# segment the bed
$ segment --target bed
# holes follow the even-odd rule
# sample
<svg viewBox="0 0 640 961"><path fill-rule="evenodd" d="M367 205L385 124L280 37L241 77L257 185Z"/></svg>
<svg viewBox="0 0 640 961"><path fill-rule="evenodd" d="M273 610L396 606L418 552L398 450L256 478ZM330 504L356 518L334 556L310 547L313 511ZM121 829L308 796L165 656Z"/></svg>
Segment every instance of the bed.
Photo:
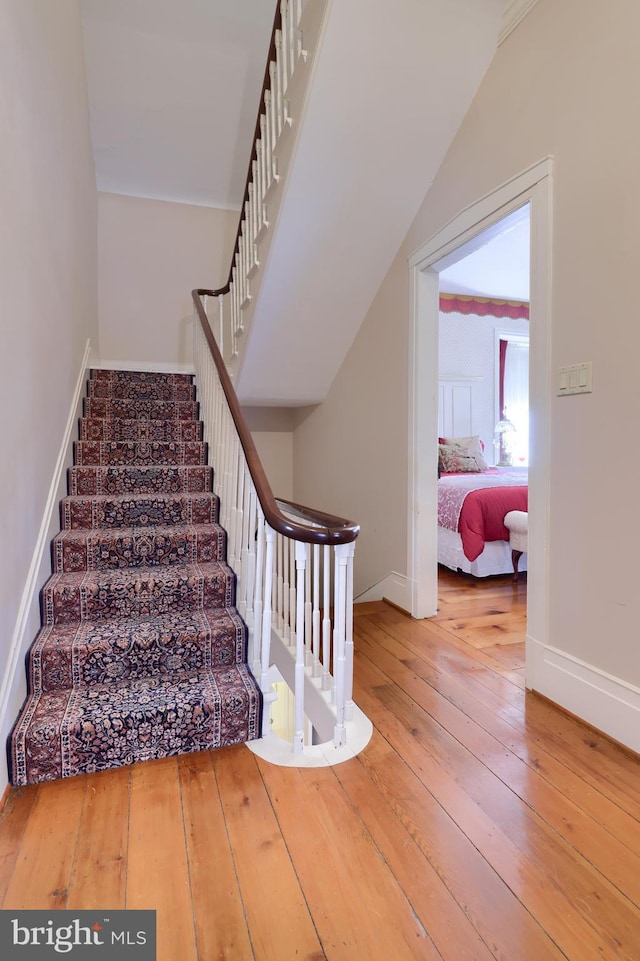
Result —
<svg viewBox="0 0 640 961"><path fill-rule="evenodd" d="M438 437L438 564L479 577L511 573L513 568L508 529L504 525L504 516L513 510L528 511L527 467L490 467L484 457L484 445L477 434L465 437ZM525 557L520 570L527 570Z"/></svg>
<svg viewBox="0 0 640 961"><path fill-rule="evenodd" d="M513 567L508 531L503 522L505 514L512 510L528 511L527 467L487 467L486 463L477 470L447 471L441 473L438 480L438 562L453 570L468 573L478 577L512 573ZM525 554L520 563L520 570L527 570Z"/></svg>

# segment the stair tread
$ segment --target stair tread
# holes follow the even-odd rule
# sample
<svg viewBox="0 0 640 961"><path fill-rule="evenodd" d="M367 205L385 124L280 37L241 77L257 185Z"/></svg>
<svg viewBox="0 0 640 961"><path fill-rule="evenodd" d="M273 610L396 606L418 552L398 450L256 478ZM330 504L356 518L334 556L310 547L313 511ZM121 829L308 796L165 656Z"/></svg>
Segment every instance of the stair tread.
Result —
<svg viewBox="0 0 640 961"><path fill-rule="evenodd" d="M218 523L202 524L181 524L129 527L62 530L54 537L52 545L55 572L89 569L96 571L115 568L133 568L137 569L225 559L226 545L226 533Z"/></svg>
<svg viewBox="0 0 640 961"><path fill-rule="evenodd" d="M112 494L69 495L60 502L61 530L83 530L97 528L110 530L128 527L137 528L185 523L198 524L202 523L213 524L218 522L219 503L217 495L210 491L142 492L131 491L126 493Z"/></svg>
<svg viewBox="0 0 640 961"><path fill-rule="evenodd" d="M185 535L192 533L203 533L207 532L224 533L224 529L216 522L193 524L186 523L166 524L155 524L142 527L134 526L115 528L96 527L84 529L62 530L54 536L54 542L59 540L80 542L88 537L109 540L117 538L158 536Z"/></svg>

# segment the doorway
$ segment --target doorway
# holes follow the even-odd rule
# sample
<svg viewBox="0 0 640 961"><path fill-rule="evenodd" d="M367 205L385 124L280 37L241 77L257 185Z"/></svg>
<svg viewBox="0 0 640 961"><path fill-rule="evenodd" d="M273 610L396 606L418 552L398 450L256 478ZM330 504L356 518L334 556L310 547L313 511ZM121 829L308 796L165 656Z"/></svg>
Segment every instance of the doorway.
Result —
<svg viewBox="0 0 640 961"><path fill-rule="evenodd" d="M545 494L549 465L550 372L549 365L549 310L550 290L549 261L551 161L547 158L467 208L415 252L409 260L411 283L409 402L409 551L407 566L412 588L412 615L419 618L433 616L437 609L437 464L439 273L463 257L485 232L516 211L529 204L531 252L530 408L531 412L529 486L529 508L537 522L529 529L526 686L536 687L536 652L543 651L547 638L548 580L547 574L548 502Z"/></svg>

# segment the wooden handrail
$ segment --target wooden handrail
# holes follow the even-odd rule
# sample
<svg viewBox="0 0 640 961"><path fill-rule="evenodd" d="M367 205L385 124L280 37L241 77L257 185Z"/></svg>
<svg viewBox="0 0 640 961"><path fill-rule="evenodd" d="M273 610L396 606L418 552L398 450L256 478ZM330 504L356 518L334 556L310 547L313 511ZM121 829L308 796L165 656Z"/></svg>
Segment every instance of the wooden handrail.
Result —
<svg viewBox="0 0 640 961"><path fill-rule="evenodd" d="M350 521L291 502L274 497L255 446L234 388L216 342L201 297L206 296L217 296L222 292L201 288L192 290L192 299L224 392L256 491L266 521L273 530L293 539L312 544L339 545L353 542L359 534L360 526ZM312 527L296 522L287 517L285 511L307 521Z"/></svg>
<svg viewBox="0 0 640 961"><path fill-rule="evenodd" d="M270 89L270 65L276 56L276 31L281 30L282 24L281 6L278 0L276 10L260 97L258 111L253 136L251 153L249 161L238 225L233 247L229 271L226 283L212 293L216 295L222 295L229 292L232 281L234 263L241 235L245 205L249 197L250 185L252 181L252 170L253 162L257 156L257 145L260 135L260 119L264 109L265 92Z"/></svg>

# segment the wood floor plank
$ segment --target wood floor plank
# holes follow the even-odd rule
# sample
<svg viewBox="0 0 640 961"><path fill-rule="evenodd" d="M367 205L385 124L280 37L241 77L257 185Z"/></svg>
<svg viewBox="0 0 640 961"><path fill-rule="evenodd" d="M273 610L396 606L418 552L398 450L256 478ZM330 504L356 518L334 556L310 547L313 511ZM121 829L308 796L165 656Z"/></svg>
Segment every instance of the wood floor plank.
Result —
<svg viewBox="0 0 640 961"><path fill-rule="evenodd" d="M482 687L468 683L466 674L439 671L429 656L417 657L399 639L383 632L369 632L366 637L359 636L358 650L374 660L377 666L414 696L420 699L421 689L415 685L414 678L422 680L498 741L513 754L554 787L577 807L575 799L579 798L580 810L591 818L618 842L640 856L640 823L630 816L608 797L590 788L585 781L541 748L534 749L523 734L504 721L501 710L502 701ZM584 837L571 816L571 834ZM383 661L387 653L397 660L397 666L393 663Z"/></svg>
<svg viewBox="0 0 640 961"><path fill-rule="evenodd" d="M447 749L451 754L461 744L547 822L555 825L560 834L627 894L640 904L640 861L629 845L629 839L621 829L614 835L561 791L541 776L537 767L531 766L511 751L503 738L494 736L477 720L484 715L468 699L464 710L442 694L432 673L425 680L415 668L415 658L408 664L402 658L402 646L394 647L392 638L384 645L372 646L367 639L360 639L359 653L368 656L383 673L442 725L443 736L454 739ZM628 825L637 841L640 831L640 823L633 822ZM619 808L609 813L614 824L620 821ZM438 733L432 735L432 741L436 744ZM485 772L477 771L477 776L483 777ZM578 790L585 785L576 783Z"/></svg>
<svg viewBox="0 0 640 961"><path fill-rule="evenodd" d="M591 927L612 957L633 958L635 933L640 931L640 912L630 901L640 901L640 860L597 826L530 772L525 780L516 784L526 803L516 804L509 783L518 780L503 761L509 761L489 744L473 742L477 729L468 727L466 732L452 718L446 731L404 693L387 685L380 692L382 702L411 734L412 742L421 745L436 769L453 780L478 807L530 861L532 871L540 876L541 882L551 878L557 887L559 900L566 899L581 917L585 926ZM582 830L584 836L567 839L562 833L571 834L575 823L576 834ZM614 873L620 886L616 889L608 879ZM574 842L588 850L582 855ZM494 772L495 768L504 775L504 781ZM542 805L548 821L538 811Z"/></svg>
<svg viewBox="0 0 640 961"><path fill-rule="evenodd" d="M13 874L24 832L28 824L38 792L38 788L35 784L21 788L16 788L10 791L0 814L0 906L2 904L9 882Z"/></svg>
<svg viewBox="0 0 640 961"><path fill-rule="evenodd" d="M544 926L554 941L568 956L593 961L604 956L632 961L629 951L630 933L635 922L634 916L626 913L617 893L607 888L606 919L610 914L614 929L610 932L601 915L592 915L600 889L596 877L575 871L571 852L566 850L565 871L571 871L571 880L583 885L594 884L597 894L583 905L565 896L564 884L555 871L548 869L537 857L534 844L526 844L530 835L536 838L528 812L524 804L519 810L522 829L518 845L509 835L506 825L482 809L442 762L442 757L436 757L422 735L420 711L406 699L402 705L411 718L396 716L399 692L386 683L366 697L367 713L374 717L376 725L435 798L449 813L461 830L493 868L508 884L525 908L534 916L544 918ZM394 711L383 703L385 697L394 701ZM493 785L499 791L497 779Z"/></svg>
<svg viewBox="0 0 640 961"><path fill-rule="evenodd" d="M245 747L215 751L212 756L236 870L242 893L249 934L256 961L280 961L284 958L295 958L301 961L318 961L325 957L293 865L254 756Z"/></svg>
<svg viewBox="0 0 640 961"><path fill-rule="evenodd" d="M6 890L2 908L45 909L65 909L76 847L79 823L87 784L87 777L79 776L56 782L48 782L38 786L37 795L22 837L14 870Z"/></svg>
<svg viewBox="0 0 640 961"><path fill-rule="evenodd" d="M443 806L437 802L409 765L376 730L367 748L359 755L359 759L388 802L396 817L409 833L448 889L484 942L497 958L521 961L564 961L565 957L537 922L518 900L512 891L458 827Z"/></svg>
<svg viewBox="0 0 640 961"><path fill-rule="evenodd" d="M199 752L178 758L178 764L182 795L188 861L199 958L247 961L254 958L226 826L210 752Z"/></svg>
<svg viewBox="0 0 640 961"><path fill-rule="evenodd" d="M197 961L197 953L177 762L175 756L133 765L131 771L126 908L156 910L157 950L157 961Z"/></svg>
<svg viewBox="0 0 640 961"><path fill-rule="evenodd" d="M408 830L395 815L390 805L371 778L362 762L359 758L356 762L337 765L333 770L405 893L444 961L492 961L494 955L470 922L463 908L456 900Z"/></svg>
<svg viewBox="0 0 640 961"><path fill-rule="evenodd" d="M428 961L441 961L441 957L415 912L342 789L332 769L322 768L301 769L287 768L278 769L262 762L261 772L269 789L285 840L295 863L302 888L313 915L320 939L328 956L336 961L347 961L355 957L367 958L371 961L413 961L416 957ZM362 917L370 918L372 923L363 925Z"/></svg>
<svg viewBox="0 0 640 961"><path fill-rule="evenodd" d="M126 882L129 806L130 768L121 768L114 771L88 775L79 824L76 850L68 895L67 908L79 910L101 908L113 910L126 908Z"/></svg>

